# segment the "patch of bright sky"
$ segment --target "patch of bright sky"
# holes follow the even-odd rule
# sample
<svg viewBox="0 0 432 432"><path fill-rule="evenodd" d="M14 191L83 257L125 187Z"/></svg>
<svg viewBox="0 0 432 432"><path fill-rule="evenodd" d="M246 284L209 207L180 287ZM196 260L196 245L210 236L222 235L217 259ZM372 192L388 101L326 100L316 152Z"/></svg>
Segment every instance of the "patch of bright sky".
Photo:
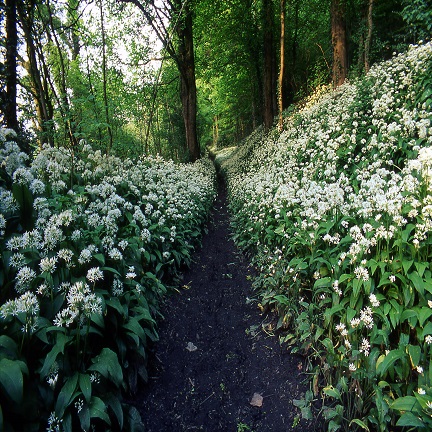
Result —
<svg viewBox="0 0 432 432"><path fill-rule="evenodd" d="M129 4L123 4L122 12L111 10L104 5L104 24L107 40L111 40L112 44L107 53L107 63L108 67L117 69L122 75L124 80L131 84L136 84L153 81L157 71L161 65L161 57L162 45L153 30L147 23L142 13L136 6ZM82 10L81 18L86 28L101 41L101 25L99 4L91 3ZM86 60L87 56L91 66L101 63L101 47L87 45L82 48L81 54Z"/></svg>

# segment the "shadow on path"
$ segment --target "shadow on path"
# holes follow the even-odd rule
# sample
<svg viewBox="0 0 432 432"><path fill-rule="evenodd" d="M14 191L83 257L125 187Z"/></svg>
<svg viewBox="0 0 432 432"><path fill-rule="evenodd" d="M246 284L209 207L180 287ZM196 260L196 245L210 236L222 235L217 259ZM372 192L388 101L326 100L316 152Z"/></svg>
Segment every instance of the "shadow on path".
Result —
<svg viewBox="0 0 432 432"><path fill-rule="evenodd" d="M253 295L248 277L247 265L231 240L225 188L221 183L208 228L208 233L204 235L202 249L196 253L193 267L184 274L184 284L179 295L171 296L163 306L162 311L165 318L160 324L160 341L156 344L149 367L149 383L138 396L135 402L148 432L218 431L235 432L251 431L260 432L311 431L312 427L303 421L293 429L293 421L298 412L291 400L300 398L306 389L303 383L305 376L301 374L302 358L288 353L280 347L277 338L267 335L262 329L262 318L255 303L246 301ZM261 408L250 405L255 392L263 397Z"/></svg>

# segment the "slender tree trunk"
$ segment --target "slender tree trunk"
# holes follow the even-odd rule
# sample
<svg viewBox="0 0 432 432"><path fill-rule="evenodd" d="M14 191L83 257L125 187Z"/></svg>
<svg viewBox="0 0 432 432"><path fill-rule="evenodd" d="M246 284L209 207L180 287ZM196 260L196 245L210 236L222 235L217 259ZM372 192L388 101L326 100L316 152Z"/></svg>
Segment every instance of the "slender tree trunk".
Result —
<svg viewBox="0 0 432 432"><path fill-rule="evenodd" d="M289 80L285 79L284 87L283 102L283 106L286 107L293 103L297 88L295 72L297 67L298 36L299 28L299 22L300 0L295 0L293 7L294 9L294 32L292 37L291 54L290 71L290 75Z"/></svg>
<svg viewBox="0 0 432 432"><path fill-rule="evenodd" d="M218 142L219 136L219 130L218 117L216 114L213 119L213 128L212 126L213 132L213 146L216 146Z"/></svg>
<svg viewBox="0 0 432 432"><path fill-rule="evenodd" d="M107 151L108 155L113 143L113 136L109 114L109 109L107 93L107 89L106 56L106 39L104 21L104 16L103 9L102 0L100 0L99 3L100 14L101 24L102 48L102 62L103 94L105 113L105 120L107 125L107 129L109 137L109 142Z"/></svg>
<svg viewBox="0 0 432 432"><path fill-rule="evenodd" d="M39 43L33 32L33 12L26 10L24 3L19 3L17 9L24 37L26 43L28 60L24 65L31 81L31 90L36 109L37 117L37 128L41 135L38 137L39 147L42 148L42 143L47 142L53 146L53 131L51 122L53 115L53 110L48 92L48 86L45 82L38 67L37 56L37 52L35 44Z"/></svg>
<svg viewBox="0 0 432 432"><path fill-rule="evenodd" d="M284 75L285 53L285 10L286 0L280 0L280 9L281 7L280 16L281 31L280 36L280 64L278 82L278 101L279 119L278 128L281 132L283 128L283 89Z"/></svg>
<svg viewBox="0 0 432 432"><path fill-rule="evenodd" d="M100 145L102 142L102 133L101 129L99 125L100 124L99 115L99 109L96 102L96 92L93 85L91 75L89 60L88 56L86 56L87 77L88 81L90 95L92 96L92 101L96 123L98 124L98 137Z"/></svg>
<svg viewBox="0 0 432 432"><path fill-rule="evenodd" d="M6 18L6 78L6 103L4 116L6 125L16 131L18 130L17 107L17 47L18 43L17 24L17 0L5 0Z"/></svg>
<svg viewBox="0 0 432 432"><path fill-rule="evenodd" d="M193 24L191 12L186 4L183 12L185 21L181 20L177 28L179 39L178 58L179 56L178 66L180 71L181 81L181 97L183 117L185 126L186 141L189 152L190 161L196 161L200 156L200 148L197 135L197 96L195 74L195 67L193 41Z"/></svg>
<svg viewBox="0 0 432 432"><path fill-rule="evenodd" d="M54 15L52 11L50 1L48 0L47 4L49 15L49 24L51 31L51 33L48 30L47 35L52 42L51 35L53 39L57 49L60 67L60 72L57 78L57 84L59 88L61 105L59 106L65 125L65 132L72 147L76 147L78 143L74 133L75 129L72 119L72 112L70 106L67 90L66 79L67 74L64 53L57 34L53 19Z"/></svg>
<svg viewBox="0 0 432 432"><path fill-rule="evenodd" d="M343 4L343 0L331 0L331 27L333 51L333 74L332 78L333 86L336 87L342 84L345 80L347 75L348 69L347 42L345 9Z"/></svg>
<svg viewBox="0 0 432 432"><path fill-rule="evenodd" d="M272 0L263 0L263 9L264 17L263 15L264 35L264 56L263 79L263 108L264 128L268 131L272 126L275 112L273 103L274 99L273 72L273 67L274 63L273 58L273 15Z"/></svg>
<svg viewBox="0 0 432 432"><path fill-rule="evenodd" d="M72 60L76 60L80 53L80 41L78 29L78 9L80 0L68 0L68 6L67 10L68 20L68 26L70 30L70 36L72 52Z"/></svg>
<svg viewBox="0 0 432 432"><path fill-rule="evenodd" d="M373 25L373 6L374 0L369 0L368 6L367 23L367 34L365 42L365 51L364 55L365 63L365 72L368 73L370 68L370 49L372 37Z"/></svg>

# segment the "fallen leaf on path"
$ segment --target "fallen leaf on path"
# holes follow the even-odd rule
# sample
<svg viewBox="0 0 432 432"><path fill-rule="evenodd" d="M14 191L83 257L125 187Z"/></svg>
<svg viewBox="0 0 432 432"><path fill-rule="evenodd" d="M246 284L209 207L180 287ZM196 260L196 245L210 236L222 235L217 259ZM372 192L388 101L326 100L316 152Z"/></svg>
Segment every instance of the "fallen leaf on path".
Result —
<svg viewBox="0 0 432 432"><path fill-rule="evenodd" d="M189 342L186 347L187 350L191 352L196 351L198 349L197 346L196 346L191 342Z"/></svg>
<svg viewBox="0 0 432 432"><path fill-rule="evenodd" d="M250 403L250 405L258 407L261 407L263 403L263 396L255 392Z"/></svg>

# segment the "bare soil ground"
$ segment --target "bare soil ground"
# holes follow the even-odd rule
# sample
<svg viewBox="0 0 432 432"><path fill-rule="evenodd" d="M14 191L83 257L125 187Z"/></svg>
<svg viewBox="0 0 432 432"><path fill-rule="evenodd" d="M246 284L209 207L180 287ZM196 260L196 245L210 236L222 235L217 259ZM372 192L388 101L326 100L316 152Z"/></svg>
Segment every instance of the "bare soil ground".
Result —
<svg viewBox="0 0 432 432"><path fill-rule="evenodd" d="M170 297L163 306L162 312L165 317L159 328L160 341L153 347L149 362L149 382L136 397L135 403L141 414L147 432L215 431L238 432L252 431L260 432L311 431L317 430L315 426L302 420L297 425L295 419L300 414L291 401L301 398L307 388L302 370L303 360L300 356L289 354L285 348L280 346L277 338L264 330L271 317L262 316L253 297L247 264L231 239L225 189L222 184L211 216L207 233L203 239L202 249L197 252L194 263L184 276L184 286L180 288L180 293Z"/></svg>

